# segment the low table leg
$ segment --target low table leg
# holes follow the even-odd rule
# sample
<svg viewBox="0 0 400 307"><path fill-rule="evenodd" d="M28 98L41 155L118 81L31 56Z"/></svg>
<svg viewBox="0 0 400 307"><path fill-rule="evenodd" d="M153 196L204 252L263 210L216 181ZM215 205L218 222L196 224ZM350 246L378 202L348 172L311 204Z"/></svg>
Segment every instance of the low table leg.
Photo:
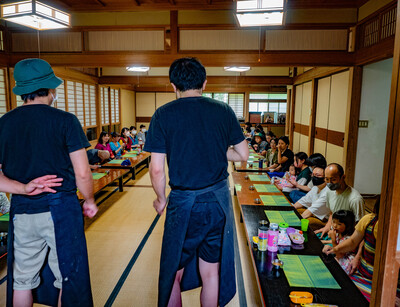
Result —
<svg viewBox="0 0 400 307"><path fill-rule="evenodd" d="M135 180L136 178L136 169L134 168L131 169L132 176L132 180Z"/></svg>
<svg viewBox="0 0 400 307"><path fill-rule="evenodd" d="M119 191L122 192L123 192L123 177L120 177L119 180Z"/></svg>

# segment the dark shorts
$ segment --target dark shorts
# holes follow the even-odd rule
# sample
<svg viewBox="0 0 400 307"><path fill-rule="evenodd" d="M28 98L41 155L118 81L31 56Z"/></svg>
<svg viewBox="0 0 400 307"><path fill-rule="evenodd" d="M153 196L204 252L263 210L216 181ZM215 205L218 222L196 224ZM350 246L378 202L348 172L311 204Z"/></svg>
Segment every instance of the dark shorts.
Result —
<svg viewBox="0 0 400 307"><path fill-rule="evenodd" d="M184 268L192 259L196 254L197 250L200 258L207 262L212 263L220 262L223 232L225 224L225 215L217 200L212 192L209 192L197 197L192 209L185 239L183 246L179 269Z"/></svg>

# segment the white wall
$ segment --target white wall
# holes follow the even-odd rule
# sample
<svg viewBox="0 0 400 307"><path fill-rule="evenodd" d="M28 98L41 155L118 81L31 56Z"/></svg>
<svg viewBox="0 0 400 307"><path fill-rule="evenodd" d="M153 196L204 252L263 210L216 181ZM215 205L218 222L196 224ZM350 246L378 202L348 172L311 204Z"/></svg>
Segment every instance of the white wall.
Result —
<svg viewBox="0 0 400 307"><path fill-rule="evenodd" d="M371 194L379 194L381 190L381 186L385 151L386 135L390 94L393 59L389 59L372 64L364 66L363 73L360 115L360 120L369 120L368 128L359 128L354 186L360 193Z"/></svg>

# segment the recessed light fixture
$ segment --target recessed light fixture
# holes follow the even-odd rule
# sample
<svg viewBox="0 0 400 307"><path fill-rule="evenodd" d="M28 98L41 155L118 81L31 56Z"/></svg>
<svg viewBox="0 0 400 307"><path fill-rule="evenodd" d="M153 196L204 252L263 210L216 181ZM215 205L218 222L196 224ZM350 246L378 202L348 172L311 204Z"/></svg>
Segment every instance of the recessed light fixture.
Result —
<svg viewBox="0 0 400 307"><path fill-rule="evenodd" d="M283 21L284 5L283 0L237 0L236 17L241 27L258 26L269 26L282 25Z"/></svg>
<svg viewBox="0 0 400 307"><path fill-rule="evenodd" d="M33 0L28 1L23 1L5 4L1 5L1 18L7 21L12 22L38 30L45 30L65 28L70 27L70 21L71 19L69 14L43 3Z"/></svg>
<svg viewBox="0 0 400 307"><path fill-rule="evenodd" d="M237 67L234 66L230 67L224 67L225 72L226 71L235 72L243 72L248 71L252 68L248 67Z"/></svg>
<svg viewBox="0 0 400 307"><path fill-rule="evenodd" d="M126 67L126 70L132 72L146 72L150 70L150 67L145 67L134 66L130 67Z"/></svg>

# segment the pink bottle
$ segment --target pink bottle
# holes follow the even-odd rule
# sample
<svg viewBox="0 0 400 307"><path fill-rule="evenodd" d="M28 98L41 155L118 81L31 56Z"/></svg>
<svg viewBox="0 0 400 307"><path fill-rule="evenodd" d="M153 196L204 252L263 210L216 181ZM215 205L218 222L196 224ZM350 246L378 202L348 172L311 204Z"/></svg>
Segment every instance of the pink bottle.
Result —
<svg viewBox="0 0 400 307"><path fill-rule="evenodd" d="M279 236L278 228L278 224L274 223L270 223L270 228L268 232L268 251L275 252L278 250L278 234Z"/></svg>

